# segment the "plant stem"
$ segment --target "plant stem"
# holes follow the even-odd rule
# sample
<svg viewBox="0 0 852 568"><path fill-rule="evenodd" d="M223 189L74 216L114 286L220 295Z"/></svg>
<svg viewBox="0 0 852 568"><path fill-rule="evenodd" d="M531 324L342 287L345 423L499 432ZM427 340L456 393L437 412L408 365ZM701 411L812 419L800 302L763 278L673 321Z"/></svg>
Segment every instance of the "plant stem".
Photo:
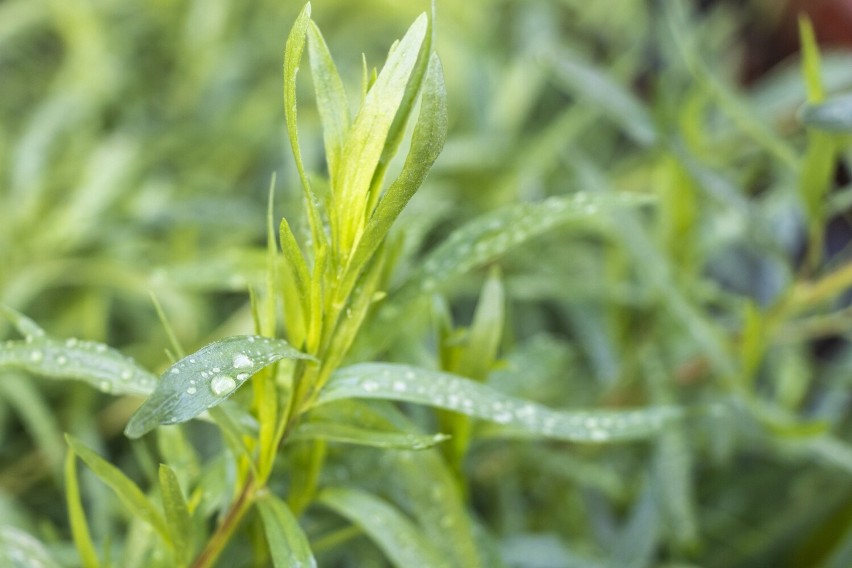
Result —
<svg viewBox="0 0 852 568"><path fill-rule="evenodd" d="M253 504L258 489L254 476L248 478L246 484L218 527L212 537L208 540L207 544L192 564L190 568L208 568L212 566L224 549L242 519Z"/></svg>

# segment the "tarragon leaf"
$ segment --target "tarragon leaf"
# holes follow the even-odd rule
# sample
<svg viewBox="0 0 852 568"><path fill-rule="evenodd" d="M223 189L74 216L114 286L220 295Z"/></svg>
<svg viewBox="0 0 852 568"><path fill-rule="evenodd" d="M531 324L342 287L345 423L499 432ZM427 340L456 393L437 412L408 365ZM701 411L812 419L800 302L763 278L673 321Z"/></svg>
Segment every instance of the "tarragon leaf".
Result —
<svg viewBox="0 0 852 568"><path fill-rule="evenodd" d="M420 269L411 274L403 285L395 294L393 300L397 305L420 294L433 292L452 279L499 257L518 245L568 223L586 221L600 221L608 210L651 203L647 196L622 193L585 193L581 192L567 197L552 197L540 203L522 203L503 208L482 216L455 231L442 243L427 256Z"/></svg>
<svg viewBox="0 0 852 568"><path fill-rule="evenodd" d="M113 394L127 394L148 395L153 391L157 383L156 376L139 366L130 358L102 343L79 340L72 338L63 341L46 338L36 338L29 341L7 341L0 348L0 368L7 367L22 369L37 374L57 379L75 379L87 382L102 392Z"/></svg>
<svg viewBox="0 0 852 568"><path fill-rule="evenodd" d="M253 375L263 368L282 359L309 359L310 357L291 347L286 341L259 336L233 336L212 343L172 365L162 376L155 390L131 418L124 432L129 438L138 438L160 424L174 424L189 420L224 401Z"/></svg>
<svg viewBox="0 0 852 568"><path fill-rule="evenodd" d="M258 506L275 568L315 568L317 564L305 535L293 514L284 502L271 494L266 494L257 501Z"/></svg>
<svg viewBox="0 0 852 568"><path fill-rule="evenodd" d="M357 489L337 487L323 490L318 497L318 501L359 525L382 550L394 566L405 568L416 566L440 568L449 566L448 562L444 561L429 541L424 538L416 525L393 506L376 496Z"/></svg>
<svg viewBox="0 0 852 568"><path fill-rule="evenodd" d="M355 398L387 399L417 403L453 411L503 425L509 435L530 435L576 442L602 443L646 438L663 429L667 423L682 416L683 410L674 406L659 406L635 410L604 410L558 411L542 405L510 397L479 383L451 374L404 365L380 363L365 363L346 367L334 373L314 405L326 404L336 400Z"/></svg>
<svg viewBox="0 0 852 568"><path fill-rule="evenodd" d="M450 438L450 436L443 434L425 435L401 432L384 431L358 427L348 424L321 421L303 423L293 432L292 440L322 440L392 449L421 450L430 448Z"/></svg>

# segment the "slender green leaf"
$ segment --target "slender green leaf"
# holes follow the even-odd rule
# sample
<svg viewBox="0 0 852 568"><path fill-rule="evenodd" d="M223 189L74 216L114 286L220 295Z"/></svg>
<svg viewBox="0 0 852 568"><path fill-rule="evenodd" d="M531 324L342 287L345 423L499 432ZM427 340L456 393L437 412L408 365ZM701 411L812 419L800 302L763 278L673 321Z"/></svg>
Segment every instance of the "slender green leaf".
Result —
<svg viewBox="0 0 852 568"><path fill-rule="evenodd" d="M325 441L362 445L383 448L413 450L421 450L430 448L450 438L445 434L423 435L410 433L385 431L362 428L348 424L320 421L322 422L304 422L295 431L292 437L293 440L327 440Z"/></svg>
<svg viewBox="0 0 852 568"><path fill-rule="evenodd" d="M317 566L307 539L293 514L284 502L269 492L257 501L273 562L274 568L312 568Z"/></svg>
<svg viewBox="0 0 852 568"><path fill-rule="evenodd" d="M683 413L679 407L661 406L637 410L623 410L557 411L544 406L510 397L479 383L450 374L405 365L374 363L367 363L346 367L336 372L317 398L316 405L326 404L336 400L355 398L387 399L417 403L444 409L494 422L507 427L507 433L537 436L571 441L596 443L622 441L649 437L663 429L668 422L680 418Z"/></svg>
<svg viewBox="0 0 852 568"><path fill-rule="evenodd" d="M309 57L312 77L316 93L317 105L322 123L326 155L331 179L338 175L338 165L350 123L350 116L347 97L344 87L321 32L312 20L307 28Z"/></svg>
<svg viewBox="0 0 852 568"><path fill-rule="evenodd" d="M135 517L142 519L153 527L167 543L173 541L165 521L158 510L137 485L122 472L74 437L66 434L66 441L75 454L94 472L97 477L113 490L116 495Z"/></svg>
<svg viewBox="0 0 852 568"><path fill-rule="evenodd" d="M76 454L72 451L66 452L65 466L66 500L71 530L73 540L84 568L98 568L100 563L95 546L92 540L81 498L76 467Z"/></svg>
<svg viewBox="0 0 852 568"><path fill-rule="evenodd" d="M651 202L647 196L622 193L578 193L567 197L553 197L539 203L516 204L479 217L454 232L425 259L421 268L408 277L405 284L396 292L394 299L396 305L420 294L433 292L451 279L494 260L511 249L531 239L563 225L585 221L600 222L606 218L606 213L619 208L642 205Z"/></svg>
<svg viewBox="0 0 852 568"><path fill-rule="evenodd" d="M815 129L840 133L852 133L852 96L846 95L832 98L820 104L805 106L800 113L800 118L805 125Z"/></svg>
<svg viewBox="0 0 852 568"><path fill-rule="evenodd" d="M469 330L466 344L458 369L459 374L481 382L485 379L497 356L505 322L504 306L505 302L503 287L499 276L499 272L496 268L491 271L483 289L475 311L473 321Z"/></svg>
<svg viewBox="0 0 852 568"><path fill-rule="evenodd" d="M367 94L363 104L348 134L339 170L348 174L337 179L333 188L338 214L342 224L340 237L343 250L349 250L354 242L356 234L361 228L366 210L366 201L376 168L382 155L389 130L402 100L419 55L428 25L426 15L422 14L411 26L401 41L392 48L387 61L374 84Z"/></svg>
<svg viewBox="0 0 852 568"><path fill-rule="evenodd" d="M85 381L104 393L147 395L153 391L157 383L156 376L139 366L130 358L102 343L79 340L72 338L62 341L42 337L31 341L7 341L0 345L0 369L6 367L22 369L40 375L56 379L73 379Z"/></svg>
<svg viewBox="0 0 852 568"><path fill-rule="evenodd" d="M337 487L323 490L318 497L318 501L360 526L381 549L392 563L399 568L407 568L418 566L439 568L449 565L434 548L430 542L423 538L418 528L405 516L395 508L381 499L364 491L348 488Z"/></svg>
<svg viewBox="0 0 852 568"><path fill-rule="evenodd" d="M175 472L167 464L160 464L159 473L160 490L165 514L165 520L170 532L175 553L179 563L184 564L193 555L192 534L193 525L192 519Z"/></svg>
<svg viewBox="0 0 852 568"><path fill-rule="evenodd" d="M318 205L309 180L304 168L298 134L296 83L296 79L305 44L307 29L310 22L311 5L309 1L303 8L293 25L286 41L284 61L284 97L285 117L288 134L297 170L302 184L313 241L317 247L325 241L325 234L321 220Z"/></svg>
<svg viewBox="0 0 852 568"><path fill-rule="evenodd" d="M356 268L348 275L354 281L358 274L357 270L373 255L385 238L391 226L413 195L422 184L432 165L442 150L447 132L447 98L442 69L437 55L433 54L424 80L422 104L412 137L411 146L400 174L389 187L370 218L356 250L350 261L350 266ZM351 283L343 288L351 287Z"/></svg>
<svg viewBox="0 0 852 568"><path fill-rule="evenodd" d="M189 420L224 401L254 374L263 368L285 358L296 359L311 358L296 350L282 340L256 336L233 336L212 343L172 365L163 375L154 392L132 416L125 430L127 437L138 438L160 424L173 424Z"/></svg>
<svg viewBox="0 0 852 568"><path fill-rule="evenodd" d="M5 568L59 568L60 566L41 542L28 533L14 526L0 526L0 564ZM84 565L87 567L96 565Z"/></svg>
<svg viewBox="0 0 852 568"><path fill-rule="evenodd" d="M815 104L822 102L825 97L825 91L821 75L821 65L819 49L815 34L811 23L807 16L803 15L799 17L799 31L802 55L802 71L804 76L807 93L808 103Z"/></svg>
<svg viewBox="0 0 852 568"><path fill-rule="evenodd" d="M598 108L625 129L627 134L638 143L644 145L653 144L657 138L657 133L650 115L638 98L611 77L602 72L602 70L582 61L574 54L562 53L550 57L550 64L557 79L573 91L579 93L586 103Z"/></svg>

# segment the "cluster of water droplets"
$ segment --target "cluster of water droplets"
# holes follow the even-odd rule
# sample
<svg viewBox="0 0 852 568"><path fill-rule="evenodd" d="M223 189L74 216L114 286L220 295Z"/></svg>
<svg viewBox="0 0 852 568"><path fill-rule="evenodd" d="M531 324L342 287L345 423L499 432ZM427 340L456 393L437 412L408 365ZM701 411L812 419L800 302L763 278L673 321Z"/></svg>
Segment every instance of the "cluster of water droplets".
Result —
<svg viewBox="0 0 852 568"><path fill-rule="evenodd" d="M361 364L344 369L332 379L321 397L320 402L353 397L380 398L408 401L442 408L497 423L523 433L574 441L597 442L640 437L660 430L667 422L680 416L680 410L673 407L620 411L607 410L573 411L559 411L534 403L513 398L475 382L445 373L390 364Z"/></svg>

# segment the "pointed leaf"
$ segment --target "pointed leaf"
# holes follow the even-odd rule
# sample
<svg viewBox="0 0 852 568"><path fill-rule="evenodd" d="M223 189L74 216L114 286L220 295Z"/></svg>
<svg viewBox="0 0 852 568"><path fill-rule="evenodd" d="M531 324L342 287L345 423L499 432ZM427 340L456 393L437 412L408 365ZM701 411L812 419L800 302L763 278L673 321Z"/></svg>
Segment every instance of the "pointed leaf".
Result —
<svg viewBox="0 0 852 568"><path fill-rule="evenodd" d="M404 401L433 406L504 425L508 432L578 442L601 443L646 438L663 429L667 423L682 416L682 410L672 406L661 406L638 410L624 410L557 411L541 405L513 398L476 382L450 374L399 364L365 363L344 368L336 372L318 397L316 405L349 398L368 398Z"/></svg>
<svg viewBox="0 0 852 568"><path fill-rule="evenodd" d="M166 523L172 536L173 548L180 563L184 564L191 557L193 550L191 541L192 519L190 514L175 472L167 464L160 464L159 473L160 489Z"/></svg>
<svg viewBox="0 0 852 568"><path fill-rule="evenodd" d="M257 501L273 562L274 568L315 568L317 564L313 556L308 540L291 511L284 502L271 494L267 493Z"/></svg>
<svg viewBox="0 0 852 568"><path fill-rule="evenodd" d="M131 418L124 432L129 438L138 438L160 424L173 424L189 420L224 401L254 374L263 368L285 358L296 359L310 359L283 340L257 336L233 336L212 343L172 365L163 375L154 392Z"/></svg>
<svg viewBox="0 0 852 568"><path fill-rule="evenodd" d="M76 467L76 454L72 451L66 452L65 467L66 500L72 537L84 568L99 568L100 562L89 529L88 523L82 503L79 486Z"/></svg>
<svg viewBox="0 0 852 568"><path fill-rule="evenodd" d="M338 164L350 122L350 116L347 97L344 87L321 32L312 20L307 28L309 57L312 77L316 93L317 105L322 123L326 155L330 176L332 180L338 173Z"/></svg>
<svg viewBox="0 0 852 568"><path fill-rule="evenodd" d="M423 538L419 529L406 517L394 507L381 499L364 491L348 488L330 488L321 492L317 500L361 527L374 542L381 548L392 564L400 568L419 566L439 568L449 566L448 562L444 561L429 541Z"/></svg>
<svg viewBox="0 0 852 568"><path fill-rule="evenodd" d="M446 137L448 125L446 91L441 64L437 56L433 54L424 81L421 109L412 137L411 146L400 174L387 190L370 218L356 250L350 262L350 266L356 268L351 273L350 278L356 278L360 267L373 255L389 231L391 226L413 195L422 184L431 167L442 150Z"/></svg>
<svg viewBox="0 0 852 568"><path fill-rule="evenodd" d="M167 542L171 542L171 536L162 515L137 485L118 469L74 437L66 434L66 440L69 446L74 452L93 472L97 477L113 490L116 495L134 516L150 524L162 537Z"/></svg>
<svg viewBox="0 0 852 568"><path fill-rule="evenodd" d="M334 192L342 225L342 243L347 250L354 241L356 231L364 220L367 195L386 142L387 136L403 97L420 52L428 25L426 14L422 14L411 26L404 37L390 52L388 58L375 83L366 95L364 102L348 134L340 167L347 175L335 180Z"/></svg>
<svg viewBox="0 0 852 568"><path fill-rule="evenodd" d="M303 422L293 434L292 440L325 440L331 442L345 443L384 448L410 450L421 450L430 448L450 438L446 434L423 435L367 429L347 424L328 422Z"/></svg>

